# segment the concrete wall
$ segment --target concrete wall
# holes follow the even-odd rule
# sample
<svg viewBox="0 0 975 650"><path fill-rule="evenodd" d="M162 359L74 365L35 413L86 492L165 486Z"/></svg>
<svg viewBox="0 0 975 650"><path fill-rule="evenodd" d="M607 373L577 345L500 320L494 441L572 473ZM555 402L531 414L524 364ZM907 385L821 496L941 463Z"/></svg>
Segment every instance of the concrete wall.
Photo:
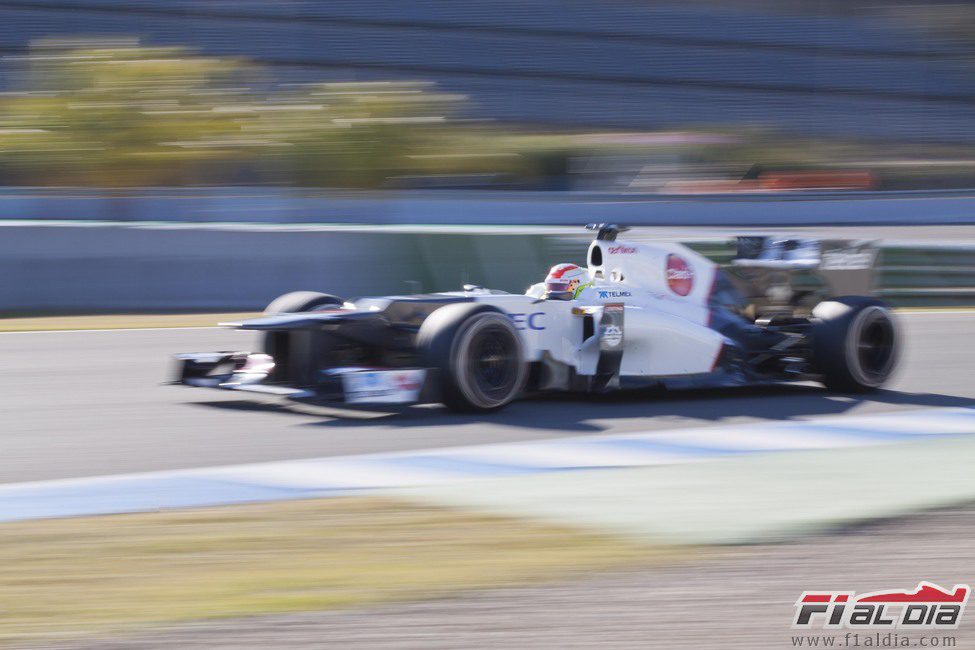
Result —
<svg viewBox="0 0 975 650"><path fill-rule="evenodd" d="M546 242L541 236L384 233L357 231L187 228L173 227L96 226L82 224L62 226L5 226L0 229L0 313L208 309L247 310L263 308L273 297L292 290L315 290L346 296L458 289L465 281L513 291L524 291L528 278L542 277L547 267Z"/></svg>
<svg viewBox="0 0 975 650"><path fill-rule="evenodd" d="M566 260L582 264L589 238L583 231L542 228L399 228L303 226L158 224L0 224L0 316L27 313L75 313L168 310L260 310L276 296L294 290L318 290L346 297L452 290L467 282L515 292L542 278L549 265ZM880 294L899 304L975 304L975 248L971 245L898 245L884 247L880 260ZM696 241L693 246L718 260L732 253L725 240Z"/></svg>

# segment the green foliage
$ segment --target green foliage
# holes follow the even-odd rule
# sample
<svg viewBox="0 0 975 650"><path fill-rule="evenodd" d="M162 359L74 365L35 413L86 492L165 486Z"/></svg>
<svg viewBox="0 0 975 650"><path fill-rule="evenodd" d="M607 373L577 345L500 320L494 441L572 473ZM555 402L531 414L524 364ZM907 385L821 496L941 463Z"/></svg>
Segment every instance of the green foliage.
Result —
<svg viewBox="0 0 975 650"><path fill-rule="evenodd" d="M8 180L39 185L74 184L117 187L169 184L246 181L292 182L309 185L376 186L387 178L426 166L419 157L443 136L449 118L464 98L446 94L425 83L326 83L282 90L272 86L260 70L239 60L199 56L180 48L151 48L132 43L93 43L70 46L57 43L38 43L21 62L26 89L0 97L0 169Z"/></svg>
<svg viewBox="0 0 975 650"><path fill-rule="evenodd" d="M231 151L238 152L241 126L235 116L218 111L220 104L233 101L238 93L228 82L243 69L237 61L193 56L179 48L146 48L133 45L94 45L66 50L40 44L23 61L29 87L24 91L9 94L0 101L0 164L7 173L35 184L82 184L124 186L187 181L187 172L208 162L229 159Z"/></svg>
<svg viewBox="0 0 975 650"><path fill-rule="evenodd" d="M759 128L743 129L717 125L651 133L539 133L464 119L466 98L420 80L276 85L273 75L244 60L202 56L181 47L144 47L134 40L77 40L36 42L26 56L4 59L13 91L0 95L0 185L67 185L115 188L176 185L261 184L359 188L432 186L566 189L571 183L588 187L664 191L705 180L735 181L757 169L869 169L883 189L915 189L921 187L970 187L975 177L972 146L960 144L926 145L806 138Z"/></svg>

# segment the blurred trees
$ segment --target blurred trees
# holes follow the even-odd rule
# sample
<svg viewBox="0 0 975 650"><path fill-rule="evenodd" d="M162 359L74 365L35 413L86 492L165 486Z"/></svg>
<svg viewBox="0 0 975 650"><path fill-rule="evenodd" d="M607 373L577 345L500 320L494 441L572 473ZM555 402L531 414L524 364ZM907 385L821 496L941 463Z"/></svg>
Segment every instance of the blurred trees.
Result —
<svg viewBox="0 0 975 650"><path fill-rule="evenodd" d="M85 43L38 42L19 62L24 88L0 97L0 168L7 182L35 185L87 185L115 187L201 183L267 182L358 187L380 186L387 178L438 170L437 159L453 168L458 158L444 148L457 144L450 120L465 98L441 92L430 84L405 82L337 83L281 87L273 84L260 70L240 60L198 56L184 49L143 47L136 42L93 42ZM510 162L489 152L475 165L469 163L480 156L471 153L466 165L480 172L498 172L511 167Z"/></svg>
<svg viewBox="0 0 975 650"><path fill-rule="evenodd" d="M8 91L0 95L0 185L89 186L115 188L152 186L269 184L311 187L491 187L525 189L616 189L642 191L714 191L713 180L734 182L758 168L790 171L814 169L869 170L881 188L971 187L975 179L975 156L970 145L926 145L831 140L724 126L643 133L561 133L519 129L464 119L466 98L423 81L281 83L270 73L244 60L202 56L184 48L142 46L135 40L80 40L35 42L25 56L3 58ZM738 190L725 182L722 192Z"/></svg>
<svg viewBox="0 0 975 650"><path fill-rule="evenodd" d="M241 125L235 116L221 112L219 107L241 93L230 82L243 68L237 61L194 56L177 48L146 48L131 44L94 44L67 50L52 44L38 44L21 62L27 89L6 94L0 101L0 163L7 174L31 185L68 184L123 186L181 182L189 169L227 160L241 148L232 142L240 137Z"/></svg>

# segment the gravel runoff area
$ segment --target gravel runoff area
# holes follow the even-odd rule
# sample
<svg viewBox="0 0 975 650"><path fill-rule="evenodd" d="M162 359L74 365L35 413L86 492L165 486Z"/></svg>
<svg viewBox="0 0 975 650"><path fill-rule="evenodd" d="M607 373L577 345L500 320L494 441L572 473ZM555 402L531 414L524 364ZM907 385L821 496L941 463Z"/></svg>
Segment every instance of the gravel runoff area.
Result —
<svg viewBox="0 0 975 650"><path fill-rule="evenodd" d="M444 649L449 648L735 648L758 650L794 647L790 624L795 600L803 590L827 589L865 591L912 588L925 579L947 587L971 582L975 559L975 505L937 511L813 537L795 543L720 548L695 561L669 567L626 572L614 571L542 586L476 591L449 599L332 612L260 617L203 623L111 640L56 646L63 649L106 650L284 648ZM970 614L957 631L937 634L954 636L957 648L975 648L975 615ZM835 645L842 648L842 632Z"/></svg>

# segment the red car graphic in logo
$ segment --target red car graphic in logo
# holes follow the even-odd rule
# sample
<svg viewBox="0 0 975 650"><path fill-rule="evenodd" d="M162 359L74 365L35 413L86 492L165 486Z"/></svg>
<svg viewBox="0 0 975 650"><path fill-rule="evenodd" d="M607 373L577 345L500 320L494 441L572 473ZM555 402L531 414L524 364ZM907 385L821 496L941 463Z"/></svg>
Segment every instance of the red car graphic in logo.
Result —
<svg viewBox="0 0 975 650"><path fill-rule="evenodd" d="M683 258L675 254L671 254L667 256L666 269L666 276L668 287L675 293L681 296L685 296L689 295L693 288L694 280L694 274L693 270Z"/></svg>
<svg viewBox="0 0 975 650"><path fill-rule="evenodd" d="M795 604L796 611L793 621L793 628L807 628L817 626L825 628L872 629L908 629L957 628L971 594L971 586L959 584L948 590L930 582L921 581L915 589L870 592L858 595L851 591L807 591L802 593Z"/></svg>

